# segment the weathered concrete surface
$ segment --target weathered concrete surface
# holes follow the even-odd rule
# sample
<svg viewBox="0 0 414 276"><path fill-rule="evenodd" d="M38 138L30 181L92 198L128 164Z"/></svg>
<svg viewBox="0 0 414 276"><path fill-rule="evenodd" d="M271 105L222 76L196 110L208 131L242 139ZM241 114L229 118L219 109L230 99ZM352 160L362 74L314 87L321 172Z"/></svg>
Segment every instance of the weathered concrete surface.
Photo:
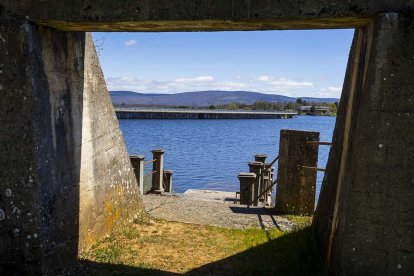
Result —
<svg viewBox="0 0 414 276"><path fill-rule="evenodd" d="M266 229L275 228L279 228L284 231L290 230L294 227L294 223L281 216L275 215L272 209L253 207L249 208L234 203L235 193L209 190L196 190L192 189L183 194L169 195L144 195L143 198L145 209L151 216L162 219L173 221L216 226L221 227L243 229L253 227L257 227Z"/></svg>
<svg viewBox="0 0 414 276"><path fill-rule="evenodd" d="M82 133L81 156L80 192L79 249L82 250L111 232L114 227L121 226L138 216L143 210L136 179L118 122L112 105L92 39L90 34L86 34L85 61L82 104L83 108Z"/></svg>
<svg viewBox="0 0 414 276"><path fill-rule="evenodd" d="M1 0L1 4L8 14L26 16L35 21L58 29L90 31L95 30L107 31L111 30L124 31L167 31L200 30L240 30L285 29L330 28L359 27L365 25L369 22L368 18L382 12L406 12L411 10L414 5L413 1L399 0L384 0L380 1L370 0L361 1L355 0L344 1L334 0L302 1L289 1L269 0L263 1L241 0L161 0L151 1L139 0L109 1L103 0L85 1L73 0L49 1L13 1Z"/></svg>
<svg viewBox="0 0 414 276"><path fill-rule="evenodd" d="M315 132L291 130L281 129L280 134L279 154L278 165L276 199L275 207L278 212L285 214L308 215L312 215L314 211L315 201L316 178L317 174L316 170L302 168L302 166L313 167L317 167L318 153L318 145L305 143L308 141L319 141L319 132Z"/></svg>
<svg viewBox="0 0 414 276"><path fill-rule="evenodd" d="M127 222L142 211L142 203L137 195L135 179L106 87L90 35L82 33L60 32L22 22L3 20L0 29L0 89L2 93L0 111L1 130L0 143L1 155L0 210L0 273L5 274L10 272L26 274L53 273L67 262L76 258L79 251L110 232L112 228Z"/></svg>
<svg viewBox="0 0 414 276"><path fill-rule="evenodd" d="M414 18L394 13L378 15L367 29L358 31L354 40L352 58L349 63L344 92L345 96L341 102L340 116L336 130L327 173L324 181L315 223L328 256L330 272L339 275L412 275L414 271L414 214L413 210L414 192L414 82L412 75L414 67ZM332 221L327 229L326 223ZM340 160L333 160L336 155ZM336 198L333 202L329 197Z"/></svg>
<svg viewBox="0 0 414 276"><path fill-rule="evenodd" d="M0 266L0 272L4 270L13 269L13 263L26 264L33 264L33 268L29 265L26 272L30 274L39 273L40 267L36 266L41 257L41 245L40 225L42 218L40 212L40 186L37 173L34 130L33 119L34 89L31 78L34 70L30 63L30 46L29 42L32 29L27 23L11 20L1 20L0 27L0 141ZM31 240L27 239L30 234ZM20 271L16 269L16 274Z"/></svg>

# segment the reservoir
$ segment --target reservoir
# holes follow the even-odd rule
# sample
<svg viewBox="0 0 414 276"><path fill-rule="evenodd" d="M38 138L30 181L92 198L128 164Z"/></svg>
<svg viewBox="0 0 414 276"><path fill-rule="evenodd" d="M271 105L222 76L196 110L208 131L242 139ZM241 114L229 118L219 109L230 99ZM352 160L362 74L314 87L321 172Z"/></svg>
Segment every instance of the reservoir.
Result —
<svg viewBox="0 0 414 276"><path fill-rule="evenodd" d="M320 132L320 141L331 141L336 118L324 116L296 116L290 119L225 120L118 120L130 155L144 155L146 160L152 160L151 150L160 148L165 150L164 168L168 170L174 170L173 179L173 185L175 190L182 193L189 189L208 189L228 191L239 191L239 182L237 176L239 172L248 172L248 161L254 161L254 154L267 154L269 163L278 155L280 129L290 129ZM319 152L318 167L325 168L330 148L329 146L319 146ZM316 197L318 198L321 184L323 177L323 172L318 172ZM146 172L151 170L151 166L146 166ZM277 161L274 169L277 171Z"/></svg>

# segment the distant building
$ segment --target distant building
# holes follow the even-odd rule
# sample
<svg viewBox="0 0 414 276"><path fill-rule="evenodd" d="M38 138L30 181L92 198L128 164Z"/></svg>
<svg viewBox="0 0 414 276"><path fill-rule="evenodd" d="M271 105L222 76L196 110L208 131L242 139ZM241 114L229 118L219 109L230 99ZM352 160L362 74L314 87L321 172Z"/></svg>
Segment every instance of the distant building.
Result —
<svg viewBox="0 0 414 276"><path fill-rule="evenodd" d="M298 112L301 113L309 114L310 115L325 114L329 112L330 108L329 106L299 106L298 108Z"/></svg>

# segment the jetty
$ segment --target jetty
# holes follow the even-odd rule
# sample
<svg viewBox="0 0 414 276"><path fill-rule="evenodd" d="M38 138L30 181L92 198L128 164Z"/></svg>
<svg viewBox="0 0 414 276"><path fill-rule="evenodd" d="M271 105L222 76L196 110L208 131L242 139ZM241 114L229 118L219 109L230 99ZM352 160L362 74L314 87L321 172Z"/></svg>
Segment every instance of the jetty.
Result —
<svg viewBox="0 0 414 276"><path fill-rule="evenodd" d="M299 113L292 111L268 111L246 110L233 110L211 109L195 109L173 108L152 108L130 107L115 107L116 115L118 119L272 119L291 118Z"/></svg>

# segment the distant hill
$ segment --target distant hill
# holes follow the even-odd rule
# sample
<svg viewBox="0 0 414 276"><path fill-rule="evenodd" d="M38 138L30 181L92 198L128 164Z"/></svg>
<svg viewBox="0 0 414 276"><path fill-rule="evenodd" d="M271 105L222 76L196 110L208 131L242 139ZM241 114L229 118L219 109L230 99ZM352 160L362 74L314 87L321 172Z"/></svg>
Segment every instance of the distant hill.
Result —
<svg viewBox="0 0 414 276"><path fill-rule="evenodd" d="M113 104L120 105L120 104L131 105L159 105L182 106L200 106L219 105L234 102L246 104L251 104L257 101L277 102L281 103L288 102L295 102L297 98L273 94L266 94L254 92L242 91L210 91L188 92L172 94L141 93L128 91L110 91L110 95L112 99ZM318 98L302 97L302 99L311 102L326 102L331 103L339 100L335 98Z"/></svg>

